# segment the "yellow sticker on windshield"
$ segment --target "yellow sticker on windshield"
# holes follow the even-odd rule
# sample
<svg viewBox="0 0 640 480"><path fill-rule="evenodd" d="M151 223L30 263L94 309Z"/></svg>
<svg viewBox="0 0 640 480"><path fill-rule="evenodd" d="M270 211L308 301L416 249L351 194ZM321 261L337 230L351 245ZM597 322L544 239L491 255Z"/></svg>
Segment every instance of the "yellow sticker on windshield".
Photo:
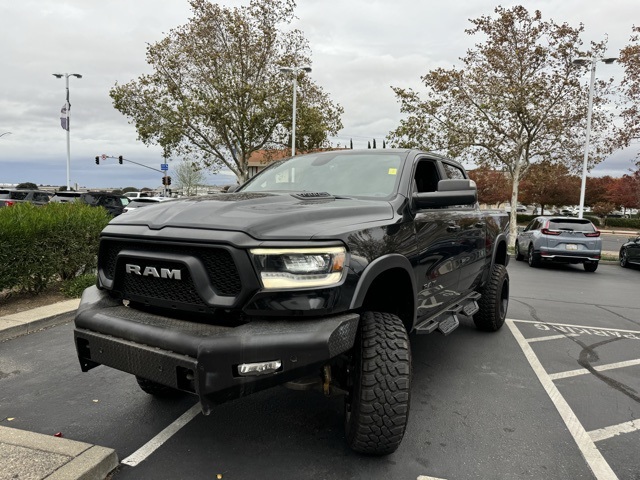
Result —
<svg viewBox="0 0 640 480"><path fill-rule="evenodd" d="M388 173L390 175L396 175L397 173L397 168L389 168Z"/></svg>

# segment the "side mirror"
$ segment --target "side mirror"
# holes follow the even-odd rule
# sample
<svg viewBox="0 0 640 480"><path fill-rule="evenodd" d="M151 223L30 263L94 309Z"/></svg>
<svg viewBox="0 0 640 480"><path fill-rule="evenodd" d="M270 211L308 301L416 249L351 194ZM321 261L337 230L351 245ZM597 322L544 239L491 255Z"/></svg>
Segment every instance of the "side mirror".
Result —
<svg viewBox="0 0 640 480"><path fill-rule="evenodd" d="M474 205L477 201L477 188L475 182L469 179L448 179L438 181L438 189L436 192L414 193L412 198L417 208L432 208L459 205Z"/></svg>
<svg viewBox="0 0 640 480"><path fill-rule="evenodd" d="M237 184L235 185L231 185L226 191L226 193L231 193L237 190L237 189L241 186Z"/></svg>
<svg viewBox="0 0 640 480"><path fill-rule="evenodd" d="M526 228L527 227L522 226L518 226L517 228L517 232L520 233L524 232Z"/></svg>

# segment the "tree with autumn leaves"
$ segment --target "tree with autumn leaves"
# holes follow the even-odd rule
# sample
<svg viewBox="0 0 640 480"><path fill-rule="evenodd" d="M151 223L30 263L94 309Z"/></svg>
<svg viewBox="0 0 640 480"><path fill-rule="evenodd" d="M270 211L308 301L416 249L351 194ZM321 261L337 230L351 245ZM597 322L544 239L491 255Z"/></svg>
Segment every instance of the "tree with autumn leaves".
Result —
<svg viewBox="0 0 640 480"><path fill-rule="evenodd" d="M310 48L301 31L287 28L294 18L295 0L251 0L247 6L231 8L204 0L189 0L193 15L186 24L173 29L165 38L147 47L147 60L152 72L122 85L116 84L110 91L114 106L135 125L139 139L148 145L162 146L165 157L181 156L200 163L214 171L227 166L243 183L248 177L248 159L254 151L268 149L285 149L290 145L292 117L292 74L283 74L281 68L310 66ZM335 105L309 75L299 71L296 78L298 87L296 148L302 150L330 146L329 138L341 129L342 106Z"/></svg>
<svg viewBox="0 0 640 480"><path fill-rule="evenodd" d="M640 26L633 26L629 44L621 50L618 61L623 66L625 73L624 78L621 83L621 90L622 98L620 115L623 121L622 126L616 130L616 135L613 142L613 148L625 148L640 140ZM636 164L640 169L640 161Z"/></svg>
<svg viewBox="0 0 640 480"><path fill-rule="evenodd" d="M390 135L392 145L438 151L466 162L504 171L512 184L510 203L517 206L520 183L531 166L540 161L565 165L568 169L577 171L583 163L588 93L587 66L580 67L573 64L575 58L601 56L607 47L603 41L585 50L581 38L583 26L574 27L543 19L540 10L530 14L522 5L510 8L496 7L494 16L484 16L471 20L472 27L465 33L480 37L480 41L461 58L461 68L438 68L427 72L422 78L426 91L424 96L410 89L393 88L405 117ZM592 167L604 158L606 133L611 124L611 114L605 109L610 81L597 80L593 107L591 147L588 162ZM511 210L511 240L516 238L516 209Z"/></svg>

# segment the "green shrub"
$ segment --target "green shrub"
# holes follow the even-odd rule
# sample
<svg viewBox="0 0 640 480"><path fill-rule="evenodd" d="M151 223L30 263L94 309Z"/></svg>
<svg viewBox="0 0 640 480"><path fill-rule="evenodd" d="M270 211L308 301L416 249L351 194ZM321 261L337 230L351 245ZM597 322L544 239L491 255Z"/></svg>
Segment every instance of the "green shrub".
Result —
<svg viewBox="0 0 640 480"><path fill-rule="evenodd" d="M31 292L40 292L53 281L64 280L92 271L96 268L99 234L111 218L105 210L75 202L73 203L53 203L40 207L25 203L0 209L0 291L8 288Z"/></svg>
<svg viewBox="0 0 640 480"><path fill-rule="evenodd" d="M640 230L640 219L630 218L606 218L605 225L608 227L626 228L631 229Z"/></svg>
<svg viewBox="0 0 640 480"><path fill-rule="evenodd" d="M603 222L601 218L593 215L583 215L583 218L590 220L595 226L603 226Z"/></svg>
<svg viewBox="0 0 640 480"><path fill-rule="evenodd" d="M97 280L97 274L90 273L84 274L74 278L67 280L63 282L61 288L61 292L66 296L72 298L76 298L81 296L83 291L87 288L96 284Z"/></svg>

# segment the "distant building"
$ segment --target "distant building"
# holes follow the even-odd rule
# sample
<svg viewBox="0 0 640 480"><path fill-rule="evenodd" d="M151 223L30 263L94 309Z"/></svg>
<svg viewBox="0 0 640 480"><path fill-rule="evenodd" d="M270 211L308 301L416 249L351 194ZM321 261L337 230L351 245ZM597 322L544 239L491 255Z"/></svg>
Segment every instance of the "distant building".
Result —
<svg viewBox="0 0 640 480"><path fill-rule="evenodd" d="M272 162L289 158L291 157L290 153L292 149L287 148L283 149L258 150L253 152L248 160L248 178L252 177L269 166ZM338 150L342 150L345 148L322 148L318 149L314 149L307 151L296 150L298 155L320 152Z"/></svg>

